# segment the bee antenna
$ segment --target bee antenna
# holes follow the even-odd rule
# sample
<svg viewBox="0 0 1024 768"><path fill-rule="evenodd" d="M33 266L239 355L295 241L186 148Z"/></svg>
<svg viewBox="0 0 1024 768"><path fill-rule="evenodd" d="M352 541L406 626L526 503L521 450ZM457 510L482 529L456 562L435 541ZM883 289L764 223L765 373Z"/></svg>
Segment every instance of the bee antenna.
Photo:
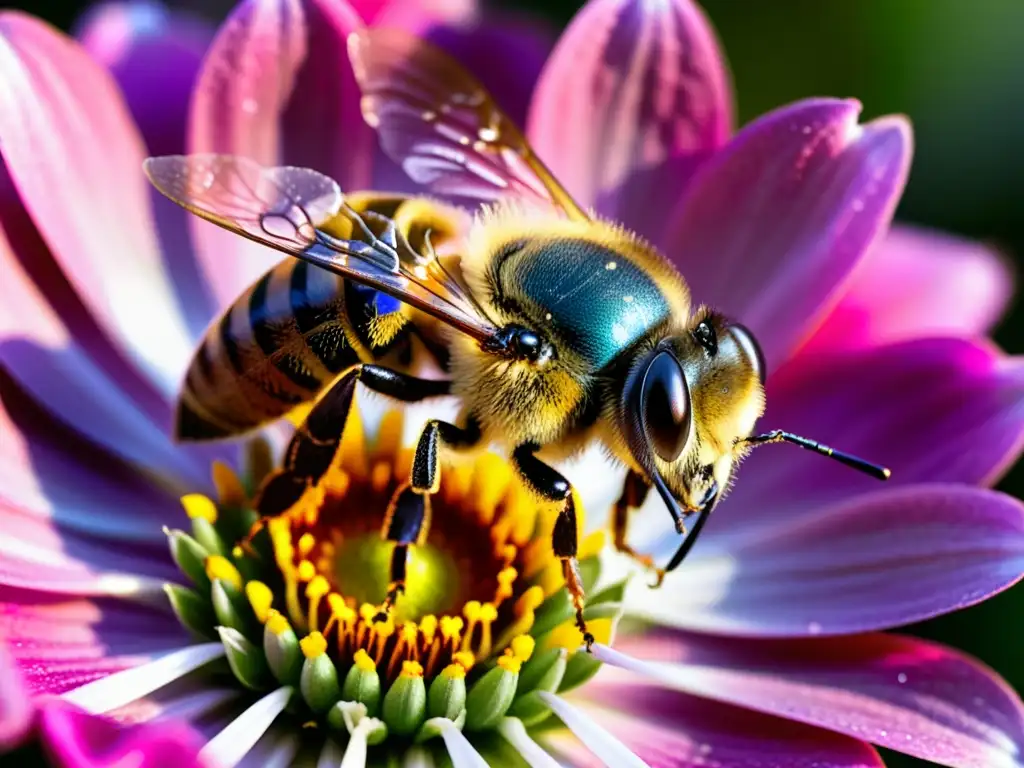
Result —
<svg viewBox="0 0 1024 768"><path fill-rule="evenodd" d="M767 444L785 442L790 443L833 459L845 465L883 481L890 478L891 473L889 469L846 453L841 452L815 441L781 430L773 430L766 433L745 438L738 442L743 443L756 447Z"/></svg>

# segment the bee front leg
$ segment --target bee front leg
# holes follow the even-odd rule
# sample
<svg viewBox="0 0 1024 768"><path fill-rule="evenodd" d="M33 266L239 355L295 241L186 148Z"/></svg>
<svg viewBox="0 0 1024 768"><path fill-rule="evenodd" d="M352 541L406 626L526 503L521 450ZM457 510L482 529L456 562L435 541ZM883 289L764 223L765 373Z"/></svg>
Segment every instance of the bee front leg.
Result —
<svg viewBox="0 0 1024 768"><path fill-rule="evenodd" d="M553 553L562 561L564 579L576 612L576 624L583 636L588 651L596 640L588 630L583 615L585 604L585 594L577 560L578 544L577 520L571 485L561 474L535 456L539 446L528 444L516 448L513 453L514 462L521 476L537 493L546 499L561 503L562 507L555 521L552 536Z"/></svg>
<svg viewBox="0 0 1024 768"><path fill-rule="evenodd" d="M656 581L652 587L660 587L665 575L665 569L655 567L653 557L637 552L626 540L629 519L632 512L642 506L650 489L650 483L640 474L630 469L624 483L622 492L614 507L612 521L613 543L617 550L655 573Z"/></svg>
<svg viewBox="0 0 1024 768"><path fill-rule="evenodd" d="M409 545L424 543L429 527L431 515L430 496L438 491L440 483L440 448L442 443L451 448L470 448L481 440L481 431L477 420L470 418L465 429L439 420L431 420L427 422L417 444L409 484L399 488L392 500L382 531L383 539L394 543L391 560L389 585L384 603L376 618L380 621L386 620L399 595L405 592L406 567Z"/></svg>

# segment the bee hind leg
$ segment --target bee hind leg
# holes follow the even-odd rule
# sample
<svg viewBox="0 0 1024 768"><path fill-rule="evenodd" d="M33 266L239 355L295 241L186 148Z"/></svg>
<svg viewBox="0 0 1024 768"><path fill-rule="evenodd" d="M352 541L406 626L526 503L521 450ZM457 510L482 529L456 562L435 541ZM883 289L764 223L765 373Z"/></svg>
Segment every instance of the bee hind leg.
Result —
<svg viewBox="0 0 1024 768"><path fill-rule="evenodd" d="M643 505L651 486L644 477L631 469L625 480L622 492L615 505L612 518L613 543L616 549L642 566L654 572L656 580L652 587L657 589L662 583L667 569L657 568L651 556L641 554L628 544L626 540L629 518L631 513Z"/></svg>
<svg viewBox="0 0 1024 768"><path fill-rule="evenodd" d="M438 420L431 420L427 422L417 444L409 483L397 490L389 506L382 531L383 539L394 543L391 557L389 585L384 603L375 618L379 621L385 621L400 594L406 591L406 569L409 546L423 543L429 530L431 511L430 496L438 491L440 483L440 459L439 450L442 443L453 448L469 448L478 443L481 437L479 425L472 417L464 428Z"/></svg>
<svg viewBox="0 0 1024 768"><path fill-rule="evenodd" d="M558 472L535 456L537 445L526 444L513 450L513 459L520 474L533 490L546 499L563 504L554 524L552 536L553 553L562 561L563 576L576 613L576 625L582 634L585 645L589 651L596 639L589 631L584 618L585 595L577 558L578 546L578 533L576 513L571 483Z"/></svg>

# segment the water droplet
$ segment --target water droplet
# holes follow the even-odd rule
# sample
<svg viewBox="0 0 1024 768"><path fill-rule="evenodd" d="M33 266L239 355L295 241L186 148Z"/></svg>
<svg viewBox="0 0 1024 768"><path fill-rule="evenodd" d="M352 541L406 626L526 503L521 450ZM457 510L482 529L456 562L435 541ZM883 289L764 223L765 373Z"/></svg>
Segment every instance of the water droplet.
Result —
<svg viewBox="0 0 1024 768"><path fill-rule="evenodd" d="M492 142L497 140L498 136L498 131L491 127L484 127L479 129L478 134L480 140L484 142Z"/></svg>
<svg viewBox="0 0 1024 768"><path fill-rule="evenodd" d="M812 127L809 125L807 125L802 128L802 133L805 135L809 135L812 131Z"/></svg>
<svg viewBox="0 0 1024 768"><path fill-rule="evenodd" d="M864 201L859 199L855 199L851 205L852 209L856 212L859 212L864 210L865 205Z"/></svg>
<svg viewBox="0 0 1024 768"><path fill-rule="evenodd" d="M241 105L243 111L249 114L255 114L258 110L258 104L256 100L250 97L244 99Z"/></svg>
<svg viewBox="0 0 1024 768"><path fill-rule="evenodd" d="M813 621L808 623L807 630L809 634L816 635L820 634L822 631L822 625L817 622Z"/></svg>
<svg viewBox="0 0 1024 768"><path fill-rule="evenodd" d="M883 738L887 737L888 736L888 732L884 729L880 729L879 732L879 736Z"/></svg>
<svg viewBox="0 0 1024 768"><path fill-rule="evenodd" d="M431 122L437 119L437 113L432 110L426 110L421 113L421 119L427 122Z"/></svg>
<svg viewBox="0 0 1024 768"><path fill-rule="evenodd" d="M617 263L614 261L610 261L605 264L605 266L606 270L610 271L614 271L617 267Z"/></svg>
<svg viewBox="0 0 1024 768"><path fill-rule="evenodd" d="M898 683L902 684L906 683L908 678L906 674L901 672L897 675L897 679Z"/></svg>

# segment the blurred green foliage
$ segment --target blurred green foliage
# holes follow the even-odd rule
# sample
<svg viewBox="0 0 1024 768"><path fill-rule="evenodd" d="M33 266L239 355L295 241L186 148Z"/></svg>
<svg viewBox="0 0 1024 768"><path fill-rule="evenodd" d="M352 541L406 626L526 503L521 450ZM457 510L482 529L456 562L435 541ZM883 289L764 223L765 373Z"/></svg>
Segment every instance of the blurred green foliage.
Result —
<svg viewBox="0 0 1024 768"><path fill-rule="evenodd" d="M915 127L916 153L909 184L897 214L899 219L994 243L1020 269L1024 261L1024 11L1022 0L781 0L702 0L704 8L718 32L733 73L740 125L781 104L805 97L821 95L857 97L864 103L864 119L895 112L908 114ZM977 656L1002 673L1017 690L1024 688L1024 587L1019 587L979 606L908 628L915 635L948 643ZM582 4L577 0L490 0L494 6L537 14L562 28ZM16 4L67 29L85 3L69 0L29 0ZM997 341L1011 353L1024 352L1024 304L1019 299L996 331ZM230 0L172 0L167 4L218 16L230 7ZM1024 493L1024 467L1018 465L999 486L1019 499ZM890 753L885 758L892 767L922 766L923 762Z"/></svg>

